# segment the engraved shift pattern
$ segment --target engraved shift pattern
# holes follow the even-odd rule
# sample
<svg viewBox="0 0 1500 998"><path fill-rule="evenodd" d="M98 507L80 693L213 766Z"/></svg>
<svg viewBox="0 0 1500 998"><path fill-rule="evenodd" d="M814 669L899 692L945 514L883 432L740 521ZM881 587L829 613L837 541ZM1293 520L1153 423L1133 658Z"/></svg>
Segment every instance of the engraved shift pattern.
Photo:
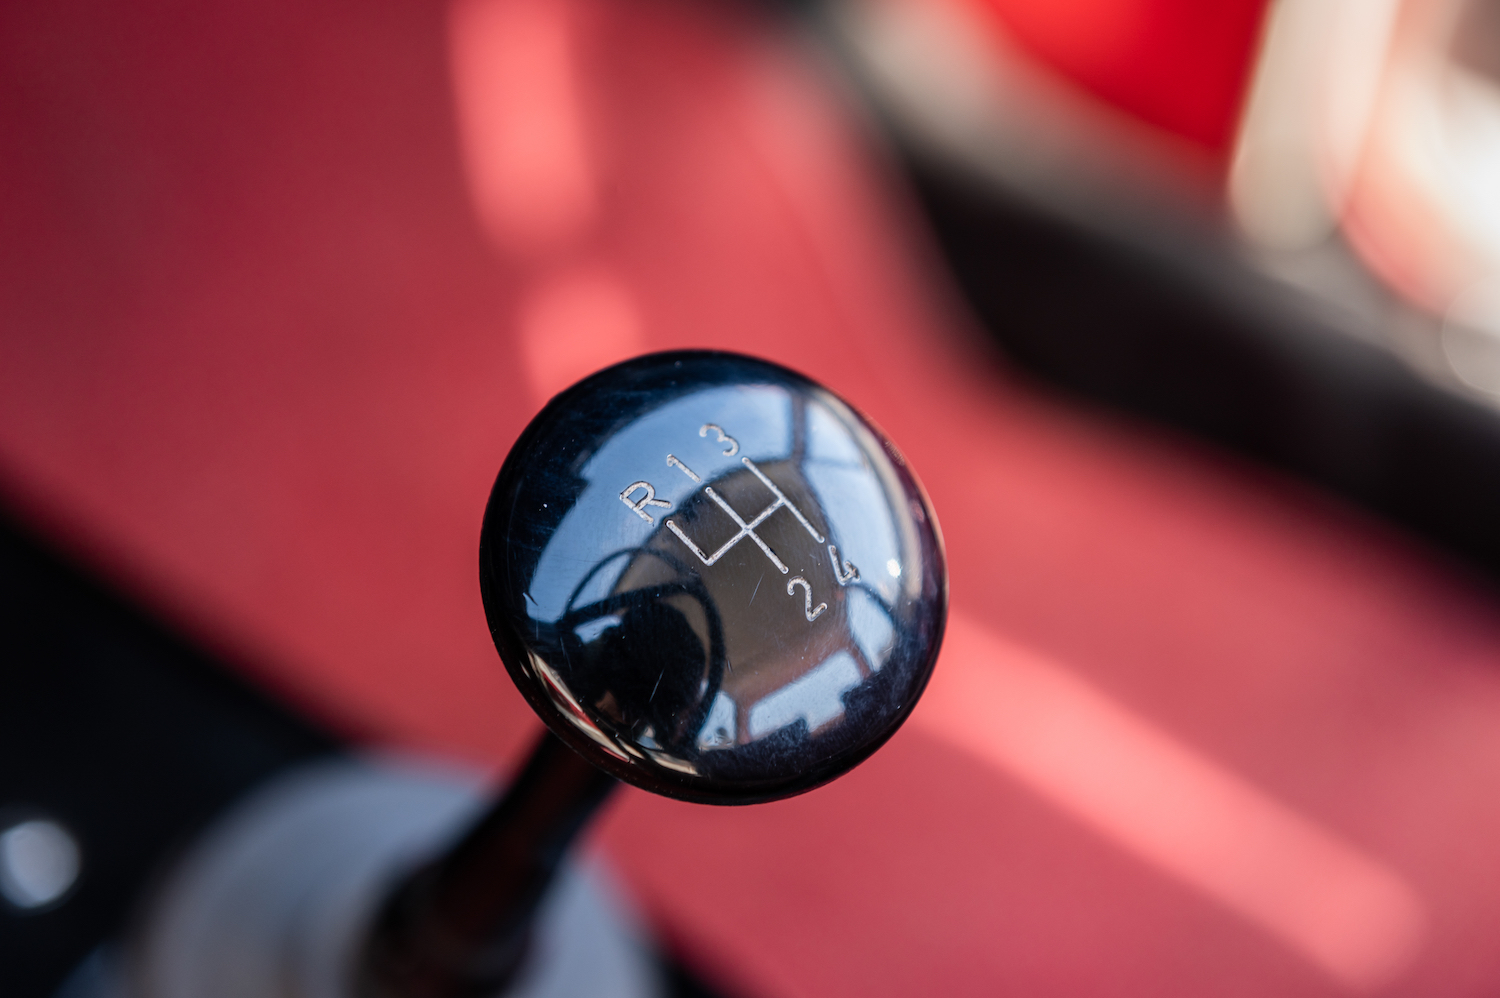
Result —
<svg viewBox="0 0 1500 998"><path fill-rule="evenodd" d="M787 575L791 570L755 530L777 511L785 507L819 546L828 540L816 529L804 514L766 474L747 456L740 456L740 463L772 493L773 501L748 521L710 486L703 487L704 494L724 511L739 528L732 537L712 553L707 553L697 544L670 518L664 524L705 566L712 566L739 543L747 538L754 542L782 575ZM646 510L647 506L667 507L671 503L656 499L654 487L644 481L636 481L620 493L620 500L635 513L654 525L655 521ZM811 584L799 575L787 583L787 594L792 596L799 585L804 591L805 617L811 623L828 608L822 601L814 608ZM836 546L829 544L828 549L836 579L841 587L859 578L858 569L849 562L840 560ZM716 434L716 443L725 444L722 455L733 456L739 452L740 443L716 424L708 423L700 428L698 435L705 438L711 430ZM676 455L669 453L666 457L666 464L679 470L696 484L702 485L703 479Z"/></svg>
<svg viewBox="0 0 1500 998"><path fill-rule="evenodd" d="M775 500L748 522L722 497L710 486L704 488L704 493L724 511L739 527L739 531L712 554L707 554L670 518L664 523L699 559L706 566L712 566L741 541L748 538L754 542L782 574L789 574L789 568L754 530L780 508L787 508L819 545L826 540L811 524L797 506L746 456L740 460L773 494ZM668 464L678 468L697 484L703 480L675 456L668 454Z"/></svg>

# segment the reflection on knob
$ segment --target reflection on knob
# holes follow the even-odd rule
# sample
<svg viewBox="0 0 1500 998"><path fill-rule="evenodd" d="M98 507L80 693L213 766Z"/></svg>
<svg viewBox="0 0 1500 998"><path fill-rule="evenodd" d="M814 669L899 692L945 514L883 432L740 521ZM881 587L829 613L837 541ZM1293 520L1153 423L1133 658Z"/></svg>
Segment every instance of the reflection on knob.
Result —
<svg viewBox="0 0 1500 998"><path fill-rule="evenodd" d="M490 628L505 665L534 708L559 737L609 773L654 792L693 801L730 804L766 801L806 791L845 772L879 747L909 714L933 669L946 615L946 570L940 535L926 497L899 453L868 420L828 390L777 365L729 353L679 352L647 356L604 370L557 396L527 428L502 468L487 508L481 542L481 584Z"/></svg>

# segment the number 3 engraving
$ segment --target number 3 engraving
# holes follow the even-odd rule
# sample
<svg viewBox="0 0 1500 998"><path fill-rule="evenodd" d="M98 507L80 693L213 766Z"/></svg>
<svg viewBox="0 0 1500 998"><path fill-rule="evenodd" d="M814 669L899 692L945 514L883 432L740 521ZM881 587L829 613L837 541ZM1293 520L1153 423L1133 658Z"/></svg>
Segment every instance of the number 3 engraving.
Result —
<svg viewBox="0 0 1500 998"><path fill-rule="evenodd" d="M794 595L796 587L801 586L804 591L804 612L808 622L812 622L823 612L827 609L827 603L819 603L815 609L812 605L812 597L811 586L804 578L799 576L790 580L787 585L787 592L789 596Z"/></svg>
<svg viewBox="0 0 1500 998"><path fill-rule="evenodd" d="M699 437L705 437L710 429L717 432L717 442L728 444L728 448L721 453L725 456L732 456L738 453L740 444L732 437L728 436L722 428L716 424L708 423L699 428Z"/></svg>

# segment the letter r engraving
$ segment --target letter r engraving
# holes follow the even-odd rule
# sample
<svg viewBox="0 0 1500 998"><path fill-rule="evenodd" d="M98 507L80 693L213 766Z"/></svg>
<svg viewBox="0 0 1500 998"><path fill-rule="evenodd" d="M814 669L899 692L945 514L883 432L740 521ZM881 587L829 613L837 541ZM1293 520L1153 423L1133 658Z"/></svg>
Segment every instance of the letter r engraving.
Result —
<svg viewBox="0 0 1500 998"><path fill-rule="evenodd" d="M645 510L645 506L655 506L669 509L671 503L656 498L654 486L644 481L638 481L631 484L619 494L621 501L638 515L654 526L655 522L652 516ZM631 496L638 490L644 490L644 496L637 501L632 501Z"/></svg>

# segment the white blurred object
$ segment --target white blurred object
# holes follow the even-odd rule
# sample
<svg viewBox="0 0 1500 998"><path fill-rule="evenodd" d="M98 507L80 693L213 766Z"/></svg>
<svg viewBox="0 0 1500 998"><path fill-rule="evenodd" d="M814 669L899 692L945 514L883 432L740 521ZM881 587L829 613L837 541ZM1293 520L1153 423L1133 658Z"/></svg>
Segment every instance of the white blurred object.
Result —
<svg viewBox="0 0 1500 998"><path fill-rule="evenodd" d="M1500 399L1500 280L1492 279L1477 282L1456 297L1448 310L1442 330L1442 350L1454 374L1469 387Z"/></svg>
<svg viewBox="0 0 1500 998"><path fill-rule="evenodd" d="M1228 198L1239 230L1266 268L1359 316L1381 338L1438 379L1500 399L1500 200L1500 0L1280 0L1272 7L1231 170Z"/></svg>
<svg viewBox="0 0 1500 998"><path fill-rule="evenodd" d="M59 900L69 891L78 878L81 864L79 848L72 835L61 824L45 819L31 819L15 824L0 834L0 893L15 907L25 910L42 908Z"/></svg>
<svg viewBox="0 0 1500 998"><path fill-rule="evenodd" d="M352 998L355 959L378 907L401 876L451 842L485 806L478 778L430 767L338 761L319 763L297 770L251 796L212 827L174 868L147 908L139 931L113 959L93 957L60 989L61 998ZM565 866L538 914L532 954L506 998L660 998L663 991L655 961L635 928L638 923L608 873L596 862Z"/></svg>
<svg viewBox="0 0 1500 998"><path fill-rule="evenodd" d="M1500 201L1500 3L1495 0L1405 0L1385 74L1385 83L1345 213L1345 226L1362 258L1405 297L1441 318L1441 352L1453 375L1467 387L1500 398Z"/></svg>
<svg viewBox="0 0 1500 998"><path fill-rule="evenodd" d="M1484 64L1485 35L1500 32L1500 5L1493 0L1406 0L1390 52L1383 86L1345 213L1345 223L1364 260L1405 295L1440 315L1476 282L1500 275L1500 66ZM1500 49L1500 39L1492 39L1488 46Z"/></svg>
<svg viewBox="0 0 1500 998"><path fill-rule="evenodd" d="M1233 213L1244 234L1256 244L1274 250L1304 249L1326 240L1333 231L1368 132L1400 0L1277 0L1268 12L1261 49L1231 167L1229 193Z"/></svg>

